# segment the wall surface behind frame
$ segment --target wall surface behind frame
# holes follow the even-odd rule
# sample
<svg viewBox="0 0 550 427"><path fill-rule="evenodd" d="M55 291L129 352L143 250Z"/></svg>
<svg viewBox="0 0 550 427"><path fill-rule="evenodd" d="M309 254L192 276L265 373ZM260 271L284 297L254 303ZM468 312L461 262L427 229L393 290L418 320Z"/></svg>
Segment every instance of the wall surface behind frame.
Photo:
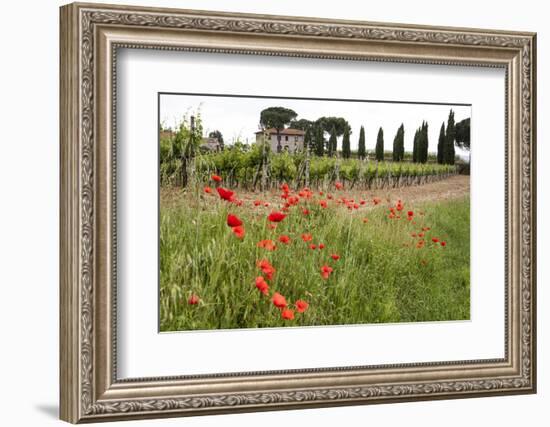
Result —
<svg viewBox="0 0 550 427"><path fill-rule="evenodd" d="M58 184L59 170L58 137L58 8L63 3L55 0L4 2L2 9L2 63L0 83L0 201L0 311L2 346L0 354L0 389L2 408L0 415L3 425L47 426L62 424L57 419L58 385ZM547 77L550 73L550 35L544 3L533 0L488 2L465 0L451 4L438 1L413 1L398 0L382 2L280 0L276 2L205 0L131 0L123 1L109 0L113 3L232 11L408 23L534 31L538 32L538 115L539 119L538 134L538 194L539 312L538 325L539 393L534 395L290 411L257 413L156 421L126 422L123 426L212 426L237 424L242 427L253 426L345 425L350 426L376 425L441 426L544 426L550 404L550 338L548 334L550 323L550 293L546 285L550 279L550 265L544 262L550 252L550 242L542 236L550 236L550 227L543 219L550 217L550 203L546 189L550 180L550 148L544 142L550 138L550 126L540 118L550 116L550 99L544 96L550 92Z"/></svg>

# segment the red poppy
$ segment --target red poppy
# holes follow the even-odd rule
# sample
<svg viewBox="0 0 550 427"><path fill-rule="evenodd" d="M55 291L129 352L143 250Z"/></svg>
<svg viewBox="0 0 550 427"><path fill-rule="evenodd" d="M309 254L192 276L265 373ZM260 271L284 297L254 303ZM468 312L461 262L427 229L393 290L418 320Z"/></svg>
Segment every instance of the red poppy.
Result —
<svg viewBox="0 0 550 427"><path fill-rule="evenodd" d="M278 240L282 243L285 244L289 244L291 241L290 237L286 235L281 235Z"/></svg>
<svg viewBox="0 0 550 427"><path fill-rule="evenodd" d="M439 242L439 239L436 237L432 237L432 242L437 243Z"/></svg>
<svg viewBox="0 0 550 427"><path fill-rule="evenodd" d="M341 257L337 254L332 254L331 257L333 260L339 260L340 258Z"/></svg>
<svg viewBox="0 0 550 427"><path fill-rule="evenodd" d="M327 201L325 200L321 200L319 203L322 208L327 208Z"/></svg>
<svg viewBox="0 0 550 427"><path fill-rule="evenodd" d="M262 276L258 276L255 280L255 285L256 287L262 294L267 295L269 291L269 286L268 284Z"/></svg>
<svg viewBox="0 0 550 427"><path fill-rule="evenodd" d="M242 222L237 216L232 214L228 214L227 219L227 224L228 226L233 227L242 226L243 223Z"/></svg>
<svg viewBox="0 0 550 427"><path fill-rule="evenodd" d="M368 218L363 218L362 222L363 220L363 223L368 223Z"/></svg>
<svg viewBox="0 0 550 427"><path fill-rule="evenodd" d="M321 274L324 279L328 279L333 270L334 269L327 265L323 265L321 268Z"/></svg>
<svg viewBox="0 0 550 427"><path fill-rule="evenodd" d="M337 190L341 190L343 188L343 184L341 182L337 182L335 183L335 187Z"/></svg>
<svg viewBox="0 0 550 427"><path fill-rule="evenodd" d="M277 227L277 225L275 224L268 224L268 227L271 229L276 229Z"/></svg>
<svg viewBox="0 0 550 427"><path fill-rule="evenodd" d="M314 244L311 244L309 245L310 249L314 250L318 247Z"/></svg>
<svg viewBox="0 0 550 427"><path fill-rule="evenodd" d="M396 203L396 208L398 211L402 211L404 207L403 202L402 204L401 200L398 200L397 205Z"/></svg>
<svg viewBox="0 0 550 427"><path fill-rule="evenodd" d="M267 240L262 240L259 242L258 242L257 246L265 249L269 251L272 251L276 249L276 246L272 240L266 239Z"/></svg>
<svg viewBox="0 0 550 427"><path fill-rule="evenodd" d="M276 291L273 295L272 300L273 304L278 308L284 308L288 305L284 296L277 292Z"/></svg>
<svg viewBox="0 0 550 427"><path fill-rule="evenodd" d="M421 240L417 242L416 247L416 248L420 249L424 247L425 243L425 241L423 240Z"/></svg>
<svg viewBox="0 0 550 427"><path fill-rule="evenodd" d="M276 271L274 267L271 265L267 259L263 259L259 261L258 260L257 265L262 271L266 276L267 280L272 280L274 275Z"/></svg>
<svg viewBox="0 0 550 427"><path fill-rule="evenodd" d="M446 246L446 242L445 241L441 241L440 244L443 248L444 247Z"/></svg>
<svg viewBox="0 0 550 427"><path fill-rule="evenodd" d="M424 237L425 233L421 232L423 233L418 233L418 237L420 237L420 238Z"/></svg>
<svg viewBox="0 0 550 427"><path fill-rule="evenodd" d="M260 206L262 203L262 201L258 200L256 200L252 203L254 203L254 206Z"/></svg>
<svg viewBox="0 0 550 427"><path fill-rule="evenodd" d="M243 239L245 235L245 230L243 226L234 226L236 227L232 227L232 230L235 235L238 239Z"/></svg>
<svg viewBox="0 0 550 427"><path fill-rule="evenodd" d="M285 192L286 193L288 193L290 190L289 186L287 186L289 185L285 183L281 185L281 190Z"/></svg>
<svg viewBox="0 0 550 427"><path fill-rule="evenodd" d="M425 231L429 231L430 229L430 227L423 227L422 230Z"/></svg>
<svg viewBox="0 0 550 427"><path fill-rule="evenodd" d="M216 189L221 199L228 201L233 201L234 199L234 192L223 188L221 187L219 187Z"/></svg>
<svg viewBox="0 0 550 427"><path fill-rule="evenodd" d="M325 245L322 243L321 242L318 246L319 249L324 249Z"/></svg>
<svg viewBox="0 0 550 427"><path fill-rule="evenodd" d="M411 237L416 238L417 237L417 233L413 233L415 232L411 233Z"/></svg>
<svg viewBox="0 0 550 427"><path fill-rule="evenodd" d="M264 207L269 207L270 203L269 202L265 202L264 205Z"/></svg>
<svg viewBox="0 0 550 427"><path fill-rule="evenodd" d="M212 180L216 182L221 182L222 180L222 178L218 175L215 174L211 176Z"/></svg>
<svg viewBox="0 0 550 427"><path fill-rule="evenodd" d="M408 211L407 213L408 217L413 217L414 213L413 211Z"/></svg>
<svg viewBox="0 0 550 427"><path fill-rule="evenodd" d="M303 207L302 212L304 215L309 215L310 211L308 209L304 208Z"/></svg>
<svg viewBox="0 0 550 427"><path fill-rule="evenodd" d="M281 315L284 320L293 320L294 318L294 311L290 309L284 309L283 311L282 309Z"/></svg>
<svg viewBox="0 0 550 427"><path fill-rule="evenodd" d="M286 216L287 215L281 212L273 212L268 216L268 220L272 222L279 222L283 220Z"/></svg>
<svg viewBox="0 0 550 427"><path fill-rule="evenodd" d="M302 240L305 242L311 241L312 239L312 235L308 233L305 233L301 235Z"/></svg>
<svg viewBox="0 0 550 427"><path fill-rule="evenodd" d="M374 205L378 205L381 201L381 199L377 198L373 198L372 200L374 204Z"/></svg>
<svg viewBox="0 0 550 427"><path fill-rule="evenodd" d="M295 302L296 310L300 313L301 313L305 312L308 308L309 304L306 301L302 300L298 300Z"/></svg>
<svg viewBox="0 0 550 427"><path fill-rule="evenodd" d="M187 301L189 305L194 305L198 304L200 300L198 296L194 294L192 294L188 299Z"/></svg>
<svg viewBox="0 0 550 427"><path fill-rule="evenodd" d="M212 193L212 188L207 186L204 187L204 192L210 194Z"/></svg>

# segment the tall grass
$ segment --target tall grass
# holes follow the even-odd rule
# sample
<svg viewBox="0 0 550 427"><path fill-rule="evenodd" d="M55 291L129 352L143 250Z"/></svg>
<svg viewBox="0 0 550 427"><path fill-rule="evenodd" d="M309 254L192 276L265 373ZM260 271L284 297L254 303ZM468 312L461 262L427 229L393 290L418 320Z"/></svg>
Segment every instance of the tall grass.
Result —
<svg viewBox="0 0 550 427"><path fill-rule="evenodd" d="M319 207L318 197L290 209L289 215L273 230L268 227L266 217L273 207L254 206L249 198L240 206L220 200L216 195L179 192L161 200L160 225L160 324L161 331L371 323L433 321L468 319L470 314L469 198L412 206L406 203L401 219L389 219L387 203L375 206L370 200L356 211L332 200L327 208ZM276 269L274 279L270 282L270 295L276 292L283 294L291 306L298 298L310 304L306 312L296 313L295 320L283 320L279 309L255 288L254 279L262 273L255 263L265 257ZM237 239L225 222L228 213L236 214L244 221L246 233L243 240ZM257 241L271 238L277 245L275 252L257 247ZM410 236L421 231L422 227L430 227L423 238L426 242L423 248L416 248L420 238ZM326 264L335 269L327 280L321 276L320 267ZM277 240L280 235L288 235L292 240L287 246ZM195 306L187 302L190 295L197 295L201 301ZM305 243L300 237L302 233L312 233L313 241ZM310 243L326 245L324 249L309 249ZM406 220L408 210L414 210L414 220ZM431 241L432 236L445 241L446 246ZM332 260L330 254L339 254L340 260ZM309 215L302 214L302 207L309 208Z"/></svg>

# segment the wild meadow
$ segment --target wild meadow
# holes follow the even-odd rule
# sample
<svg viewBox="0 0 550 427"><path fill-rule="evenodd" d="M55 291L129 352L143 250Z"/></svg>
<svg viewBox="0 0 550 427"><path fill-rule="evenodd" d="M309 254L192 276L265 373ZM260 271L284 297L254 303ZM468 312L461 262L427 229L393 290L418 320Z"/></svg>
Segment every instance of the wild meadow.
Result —
<svg viewBox="0 0 550 427"><path fill-rule="evenodd" d="M470 318L470 206L468 194L431 200L404 196L392 191L373 191L337 182L322 190L291 186L284 183L277 188L261 191L226 187L225 177L211 175L206 183L185 188L161 186L160 231L160 331L167 331L274 327L458 320Z"/></svg>

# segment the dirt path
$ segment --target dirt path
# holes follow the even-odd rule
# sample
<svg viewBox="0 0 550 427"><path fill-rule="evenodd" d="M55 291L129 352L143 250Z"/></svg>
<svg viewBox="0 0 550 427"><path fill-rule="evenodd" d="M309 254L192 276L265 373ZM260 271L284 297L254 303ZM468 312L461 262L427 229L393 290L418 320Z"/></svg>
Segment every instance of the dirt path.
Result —
<svg viewBox="0 0 550 427"><path fill-rule="evenodd" d="M378 197L382 199L388 199L392 200L399 199L413 203L447 200L460 198L468 196L470 191L470 177L465 175L456 175L443 180L428 184L408 187L399 188L368 191L367 194L372 197ZM365 193L360 191L358 194Z"/></svg>

